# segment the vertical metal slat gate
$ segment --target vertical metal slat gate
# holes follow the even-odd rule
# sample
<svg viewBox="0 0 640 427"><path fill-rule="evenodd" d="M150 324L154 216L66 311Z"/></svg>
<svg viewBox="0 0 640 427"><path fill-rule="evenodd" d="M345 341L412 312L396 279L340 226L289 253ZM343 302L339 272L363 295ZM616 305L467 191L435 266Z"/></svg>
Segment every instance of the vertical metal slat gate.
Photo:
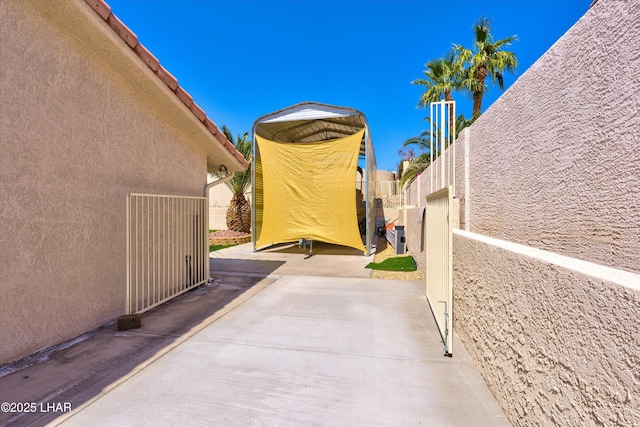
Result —
<svg viewBox="0 0 640 427"><path fill-rule="evenodd" d="M453 328L453 303L452 280L452 196L451 187L446 187L427 196L426 204L426 292L428 301L444 342L445 356L452 356Z"/></svg>
<svg viewBox="0 0 640 427"><path fill-rule="evenodd" d="M191 289L206 283L208 272L208 246L206 213L206 198L141 194L129 194L127 198L126 211L126 255L127 261L125 314L139 314L163 303Z"/></svg>

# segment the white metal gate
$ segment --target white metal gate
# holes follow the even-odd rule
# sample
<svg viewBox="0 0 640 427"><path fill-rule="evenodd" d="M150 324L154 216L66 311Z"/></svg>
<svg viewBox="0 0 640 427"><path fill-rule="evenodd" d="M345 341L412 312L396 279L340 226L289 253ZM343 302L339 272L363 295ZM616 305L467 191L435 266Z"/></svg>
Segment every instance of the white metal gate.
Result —
<svg viewBox="0 0 640 427"><path fill-rule="evenodd" d="M443 101L430 103L430 119L431 127L430 132L431 136L430 141L430 193L446 187L451 185L455 197L455 162L456 164L455 153L456 126L455 119L455 101Z"/></svg>
<svg viewBox="0 0 640 427"><path fill-rule="evenodd" d="M426 292L428 301L444 342L445 356L452 356L453 328L453 303L452 280L452 194L451 187L446 187L427 196L426 201L426 286Z"/></svg>
<svg viewBox="0 0 640 427"><path fill-rule="evenodd" d="M137 314L148 310L188 290L206 283L209 274L208 257L207 203L205 197L189 197L143 194L129 194L127 198L126 217L126 241L127 273L125 314Z"/></svg>

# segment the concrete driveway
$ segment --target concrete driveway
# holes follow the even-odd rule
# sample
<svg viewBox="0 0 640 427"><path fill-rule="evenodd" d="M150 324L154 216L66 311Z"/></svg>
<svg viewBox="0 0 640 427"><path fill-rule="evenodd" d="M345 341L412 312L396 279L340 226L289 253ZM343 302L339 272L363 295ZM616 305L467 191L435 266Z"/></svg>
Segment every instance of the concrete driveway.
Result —
<svg viewBox="0 0 640 427"><path fill-rule="evenodd" d="M444 426L510 426L458 339L454 342L454 358L444 357L442 342L424 295L424 283L418 282L368 279L369 273L363 266L373 258L338 247L314 247L315 256L304 260L305 252L293 246L283 246L254 254L248 244L212 253L213 289L238 286L245 282L253 283L245 291L144 360L90 398L54 420L51 425L78 426L148 425L153 426L399 426L423 425ZM157 333L170 325L172 309L168 314L142 319L148 334Z"/></svg>

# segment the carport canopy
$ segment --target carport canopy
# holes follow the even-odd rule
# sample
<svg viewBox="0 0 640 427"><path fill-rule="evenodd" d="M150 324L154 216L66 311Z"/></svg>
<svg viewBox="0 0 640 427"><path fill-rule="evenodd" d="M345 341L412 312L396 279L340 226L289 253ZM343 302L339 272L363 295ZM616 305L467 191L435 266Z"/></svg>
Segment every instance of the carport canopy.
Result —
<svg viewBox="0 0 640 427"><path fill-rule="evenodd" d="M304 102L266 115L256 120L253 127L252 228L254 251L278 243L295 241L304 238L352 247L371 253L375 222L374 209L375 157L365 115L355 109L310 102ZM363 164L364 178L358 193L356 187L356 179L359 163ZM362 218L359 222L358 210L362 210ZM364 244L360 232L365 231Z"/></svg>

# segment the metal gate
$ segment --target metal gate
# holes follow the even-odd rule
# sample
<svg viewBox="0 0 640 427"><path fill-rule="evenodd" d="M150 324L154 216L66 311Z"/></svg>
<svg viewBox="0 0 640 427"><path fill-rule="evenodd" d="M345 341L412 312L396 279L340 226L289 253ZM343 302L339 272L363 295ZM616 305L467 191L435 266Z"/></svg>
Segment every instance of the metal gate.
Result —
<svg viewBox="0 0 640 427"><path fill-rule="evenodd" d="M126 253L127 261L125 314L137 314L148 310L188 290L206 283L208 276L207 202L205 197L189 197L143 194L129 194L127 198L126 215Z"/></svg>
<svg viewBox="0 0 640 427"><path fill-rule="evenodd" d="M430 193L448 186L452 186L453 195L455 196L455 179L456 175L455 166L456 162L455 141L456 137L455 108L455 101L443 101L430 103L430 119L431 127L430 131L431 135L430 142Z"/></svg>
<svg viewBox="0 0 640 427"><path fill-rule="evenodd" d="M452 356L453 328L453 303L452 280L452 191L450 186L426 196L426 203L426 288L426 295L443 340L445 356Z"/></svg>

